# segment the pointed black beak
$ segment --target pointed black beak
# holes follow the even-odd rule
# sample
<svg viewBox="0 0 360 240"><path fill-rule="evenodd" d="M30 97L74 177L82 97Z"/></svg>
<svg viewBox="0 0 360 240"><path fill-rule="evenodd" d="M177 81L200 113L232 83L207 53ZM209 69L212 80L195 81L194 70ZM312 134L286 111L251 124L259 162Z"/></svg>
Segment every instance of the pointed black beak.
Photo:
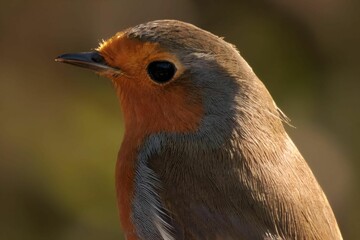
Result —
<svg viewBox="0 0 360 240"><path fill-rule="evenodd" d="M104 72L110 71L113 72L120 73L120 70L116 68L110 66L106 63L105 59L101 56L99 52L95 51L90 52L72 53L71 53L58 56L55 60L56 62L60 62L69 64L89 69L99 73Z"/></svg>

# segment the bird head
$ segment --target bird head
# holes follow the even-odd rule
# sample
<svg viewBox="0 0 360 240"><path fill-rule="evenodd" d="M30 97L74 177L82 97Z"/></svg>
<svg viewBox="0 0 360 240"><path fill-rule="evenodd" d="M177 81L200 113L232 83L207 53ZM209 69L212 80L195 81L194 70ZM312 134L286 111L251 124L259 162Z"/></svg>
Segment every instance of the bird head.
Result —
<svg viewBox="0 0 360 240"><path fill-rule="evenodd" d="M217 133L223 137L227 136L240 117L245 129L242 134L246 134L246 128L255 125L259 128L264 128L265 123L279 122L279 114L275 105L266 89L233 45L226 42L221 38L190 24L173 20L158 20L133 27L118 33L109 39L101 43L95 51L85 53L65 54L58 57L56 61L67 63L90 69L102 75L111 79L115 87L124 113L126 129L149 134L156 132L170 132L174 133L197 132L201 127L203 131L212 132L213 137Z"/></svg>

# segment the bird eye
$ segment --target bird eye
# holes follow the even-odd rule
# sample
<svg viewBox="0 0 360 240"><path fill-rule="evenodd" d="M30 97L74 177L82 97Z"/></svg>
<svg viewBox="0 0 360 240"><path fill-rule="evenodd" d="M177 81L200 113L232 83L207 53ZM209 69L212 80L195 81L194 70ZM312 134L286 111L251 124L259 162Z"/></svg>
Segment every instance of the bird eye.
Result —
<svg viewBox="0 0 360 240"><path fill-rule="evenodd" d="M147 71L151 79L158 83L164 83L172 79L175 74L176 70L176 68L174 64L170 62L166 61L154 61L149 64L147 68Z"/></svg>

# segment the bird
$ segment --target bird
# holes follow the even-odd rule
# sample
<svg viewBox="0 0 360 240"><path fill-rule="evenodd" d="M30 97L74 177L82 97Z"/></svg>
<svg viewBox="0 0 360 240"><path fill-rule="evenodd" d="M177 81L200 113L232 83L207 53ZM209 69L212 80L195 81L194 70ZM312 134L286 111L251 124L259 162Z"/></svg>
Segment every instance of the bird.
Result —
<svg viewBox="0 0 360 240"><path fill-rule="evenodd" d="M94 51L64 54L57 57L56 61L89 69L111 80L116 91L124 117L125 132L117 159L115 179L120 221L126 240L208 240L307 239L336 240L342 238L336 219L327 198L308 165L284 128L288 119L277 106L266 87L234 46L220 37L189 23L176 20L155 20L124 29L105 41L103 40Z"/></svg>

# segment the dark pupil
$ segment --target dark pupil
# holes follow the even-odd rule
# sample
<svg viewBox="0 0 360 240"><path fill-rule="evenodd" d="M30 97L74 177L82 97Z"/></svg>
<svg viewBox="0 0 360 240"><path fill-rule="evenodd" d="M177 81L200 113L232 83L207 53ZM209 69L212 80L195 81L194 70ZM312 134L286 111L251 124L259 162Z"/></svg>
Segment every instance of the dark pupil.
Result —
<svg viewBox="0 0 360 240"><path fill-rule="evenodd" d="M173 63L166 61L154 61L149 64L147 69L148 71L148 73L152 80L153 80L159 83L164 83L172 79L176 71L176 69Z"/></svg>

